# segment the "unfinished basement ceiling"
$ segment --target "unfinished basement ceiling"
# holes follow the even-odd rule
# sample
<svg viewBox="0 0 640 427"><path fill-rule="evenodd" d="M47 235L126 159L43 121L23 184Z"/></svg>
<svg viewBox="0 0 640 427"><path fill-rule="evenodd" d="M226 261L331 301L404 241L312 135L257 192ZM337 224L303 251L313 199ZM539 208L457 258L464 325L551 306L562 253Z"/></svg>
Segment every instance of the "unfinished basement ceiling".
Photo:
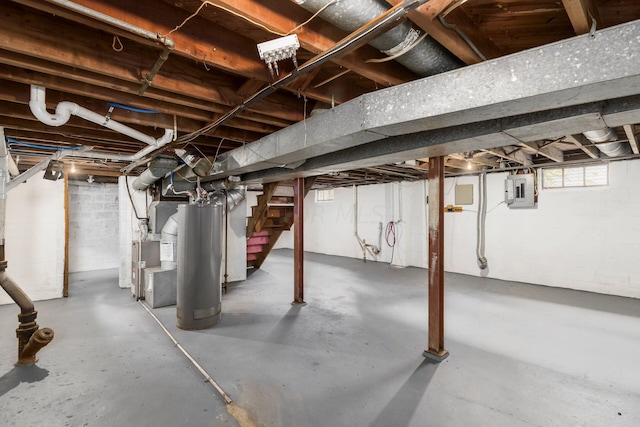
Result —
<svg viewBox="0 0 640 427"><path fill-rule="evenodd" d="M198 156L214 157L246 145L310 117L314 109L327 109L371 92L423 78L401 64L403 55L385 62L375 62L388 57L372 46L355 43L320 66L295 75L286 84L239 112L234 117L191 138L185 137L210 125L255 95L295 70L293 60L278 61L279 74L272 77L266 63L260 59L256 45L294 32L301 43L295 57L301 70L350 34L325 20L334 4L317 15L304 8L319 1L272 0L266 3L252 0L176 1L90 1L19 0L0 3L3 22L0 32L0 126L4 126L11 153L23 171L59 150L91 146L91 152L112 155L134 155L147 144L75 116L58 128L39 122L29 109L30 84L46 87L46 105L51 113L60 101L69 101L155 138L162 137L164 129L177 129L178 139L153 154L170 153L180 147ZM587 33L640 19L640 3L628 0L569 0L541 1L431 0L406 15L413 27L429 34L462 65L471 65ZM607 157L582 132L594 130L587 127L569 135L448 154L447 173L460 173L472 170L596 160ZM397 162L341 171L321 176L315 185L334 186L425 178L424 158L404 158ZM68 171L74 164L79 179L92 175L98 179L118 176L131 162L84 157L63 158ZM166 46L77 11L80 5L176 43L165 62L159 61ZM639 155L636 122L613 127L614 139L628 145L630 156ZM143 80L159 64L159 70L146 89ZM401 0L373 1L389 7L403 4ZM144 169L144 161L131 171L135 175Z"/></svg>

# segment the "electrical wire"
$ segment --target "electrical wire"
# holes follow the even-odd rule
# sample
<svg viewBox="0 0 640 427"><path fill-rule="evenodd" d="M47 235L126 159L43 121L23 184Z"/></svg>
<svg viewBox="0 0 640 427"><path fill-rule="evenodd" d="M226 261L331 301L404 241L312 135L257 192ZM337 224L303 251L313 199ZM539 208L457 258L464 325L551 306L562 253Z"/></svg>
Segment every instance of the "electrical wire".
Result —
<svg viewBox="0 0 640 427"><path fill-rule="evenodd" d="M369 59L364 62L366 63L382 63L397 59L398 58L412 50L414 48L428 36L426 32L422 35L406 48L394 55L383 58L377 59Z"/></svg>
<svg viewBox="0 0 640 427"><path fill-rule="evenodd" d="M307 20L291 30L286 34L284 35L289 35L306 25L314 19L321 13L330 6L336 3L337 3L338 0L332 0L332 1L328 3L324 6L321 8Z"/></svg>
<svg viewBox="0 0 640 427"><path fill-rule="evenodd" d="M29 148L47 150L51 151L68 150L78 150L83 148L83 146L65 147L57 147L34 144L20 141L10 137L5 137L7 142L17 145L22 146Z"/></svg>
<svg viewBox="0 0 640 427"><path fill-rule="evenodd" d="M144 220L149 220L149 218L147 217L140 217L139 215L131 193L128 181L128 175L125 175L125 184L130 201L135 215L137 219L141 221Z"/></svg>
<svg viewBox="0 0 640 427"><path fill-rule="evenodd" d="M110 107L113 107L123 109L128 111L133 112L148 114L158 114L158 111L150 109L145 109L129 106L122 104L111 102L107 102L106 105Z"/></svg>
<svg viewBox="0 0 640 427"><path fill-rule="evenodd" d="M270 85L255 93L239 105L233 108L218 119L193 132L184 135L176 140L181 143L190 142L204 134L218 127L228 120L235 117L242 111L256 102L265 98L300 76L322 65L336 56L342 53L351 46L360 42L364 39L371 38L421 4L418 0L408 4L400 4L390 9L373 22L353 33L326 51L317 55L295 70Z"/></svg>
<svg viewBox="0 0 640 427"><path fill-rule="evenodd" d="M397 241L397 231L396 227L397 223L393 221L387 223L385 234L385 239L388 246L392 248L392 251L390 261L390 265L392 267L395 253L395 248Z"/></svg>
<svg viewBox="0 0 640 427"><path fill-rule="evenodd" d="M396 227L395 222L391 221L387 223L385 234L385 239L388 246L393 248L396 244Z"/></svg>

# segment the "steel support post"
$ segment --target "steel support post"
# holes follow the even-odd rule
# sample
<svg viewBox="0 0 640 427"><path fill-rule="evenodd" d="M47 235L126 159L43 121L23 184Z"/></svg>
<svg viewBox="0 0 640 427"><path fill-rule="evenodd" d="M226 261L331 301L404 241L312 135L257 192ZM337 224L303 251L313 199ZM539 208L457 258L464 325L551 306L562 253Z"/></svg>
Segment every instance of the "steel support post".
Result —
<svg viewBox="0 0 640 427"><path fill-rule="evenodd" d="M428 318L428 346L423 355L438 362L444 360L448 355L448 351L444 349L444 190L444 156L430 157L428 176L429 189L428 200L428 218L429 232L428 305L429 309Z"/></svg>
<svg viewBox="0 0 640 427"><path fill-rule="evenodd" d="M296 178L294 181L294 299L293 304L304 304L304 216L305 178Z"/></svg>

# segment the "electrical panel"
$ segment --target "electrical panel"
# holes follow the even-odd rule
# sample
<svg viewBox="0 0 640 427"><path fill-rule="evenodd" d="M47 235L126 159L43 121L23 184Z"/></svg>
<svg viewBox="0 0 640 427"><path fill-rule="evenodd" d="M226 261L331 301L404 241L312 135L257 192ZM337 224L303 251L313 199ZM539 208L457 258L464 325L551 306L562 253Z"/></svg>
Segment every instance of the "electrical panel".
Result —
<svg viewBox="0 0 640 427"><path fill-rule="evenodd" d="M533 174L519 174L517 175L509 175L505 182L505 202L509 208L536 208L535 191L535 183Z"/></svg>
<svg viewBox="0 0 640 427"><path fill-rule="evenodd" d="M467 184L463 185L455 185L455 205L473 205L473 184Z"/></svg>

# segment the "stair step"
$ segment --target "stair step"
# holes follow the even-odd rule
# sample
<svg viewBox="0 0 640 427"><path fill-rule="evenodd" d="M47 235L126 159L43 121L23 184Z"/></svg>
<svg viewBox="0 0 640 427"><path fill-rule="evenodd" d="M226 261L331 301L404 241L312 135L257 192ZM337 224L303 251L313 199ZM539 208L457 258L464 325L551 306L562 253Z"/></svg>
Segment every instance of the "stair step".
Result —
<svg viewBox="0 0 640 427"><path fill-rule="evenodd" d="M257 236L253 235L247 242L247 245L250 246L257 245L261 245L268 244L269 242L269 237L267 236Z"/></svg>
<svg viewBox="0 0 640 427"><path fill-rule="evenodd" d="M273 207L269 207L269 209L267 212L267 218L280 218L285 216L288 212L292 211L292 209L288 209L288 207L279 207L271 206Z"/></svg>
<svg viewBox="0 0 640 427"><path fill-rule="evenodd" d="M250 237L255 237L268 236L266 237L270 236L270 232L267 230L262 230L258 232L254 232Z"/></svg>
<svg viewBox="0 0 640 427"><path fill-rule="evenodd" d="M293 204L293 197L287 196L272 196L269 202L270 205L272 203L277 204Z"/></svg>
<svg viewBox="0 0 640 427"><path fill-rule="evenodd" d="M247 254L247 262L254 261L258 259L258 256L256 254L252 253L253 254Z"/></svg>
<svg viewBox="0 0 640 427"><path fill-rule="evenodd" d="M263 249L262 246L263 245L254 245L252 246L247 246L247 254L261 253Z"/></svg>

